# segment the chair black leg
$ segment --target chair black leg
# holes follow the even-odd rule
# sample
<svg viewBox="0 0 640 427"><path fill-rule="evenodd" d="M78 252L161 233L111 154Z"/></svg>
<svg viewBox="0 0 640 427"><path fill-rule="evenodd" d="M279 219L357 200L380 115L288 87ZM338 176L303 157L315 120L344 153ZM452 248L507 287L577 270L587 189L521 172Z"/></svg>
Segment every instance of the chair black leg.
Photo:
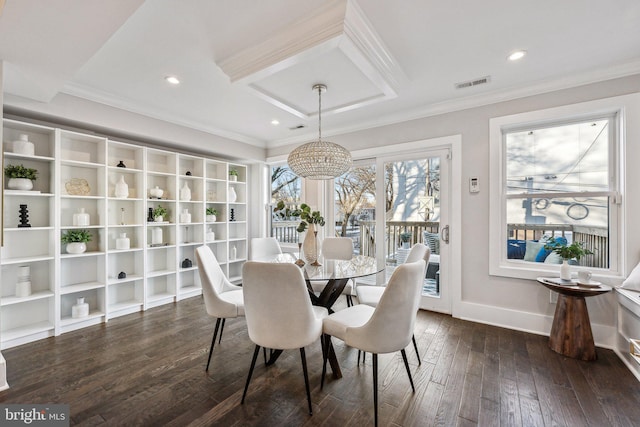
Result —
<svg viewBox="0 0 640 427"><path fill-rule="evenodd" d="M222 320L220 332L219 339L219 343L221 343L221 340L225 324L226 319L224 317Z"/></svg>
<svg viewBox="0 0 640 427"><path fill-rule="evenodd" d="M308 403L309 414L312 415L312 405L311 400L309 383L308 376L305 351L304 347L300 347L300 353L302 364L304 378Z"/></svg>
<svg viewBox="0 0 640 427"><path fill-rule="evenodd" d="M246 384L244 390L241 402L241 404L243 404L247 393L248 388L252 375L255 365L257 357L259 352L260 346L256 345L253 356Z"/></svg>
<svg viewBox="0 0 640 427"><path fill-rule="evenodd" d="M329 335L323 334L323 348L324 346L323 355L323 366L321 380L321 391L323 388L324 381L325 379L326 371L326 367L328 356L329 350L331 343L331 336Z"/></svg>
<svg viewBox="0 0 640 427"><path fill-rule="evenodd" d="M373 378L374 400L374 423L375 427L379 426L378 425L378 356L376 353L372 353L373 359Z"/></svg>
<svg viewBox="0 0 640 427"><path fill-rule="evenodd" d="M351 295L346 295L347 305L349 307L353 306L353 303Z"/></svg>
<svg viewBox="0 0 640 427"><path fill-rule="evenodd" d="M357 361L357 362L358 367L360 363L361 351L361 350L358 350Z"/></svg>
<svg viewBox="0 0 640 427"><path fill-rule="evenodd" d="M267 364L267 360L266 349L267 348L263 347L263 354L265 366Z"/></svg>
<svg viewBox="0 0 640 427"><path fill-rule="evenodd" d="M412 335L412 339L414 347L418 360L419 365L421 365L421 359L420 355L418 351L417 343L416 342L415 335Z"/></svg>
<svg viewBox="0 0 640 427"><path fill-rule="evenodd" d="M414 385L410 371L410 369L407 358L406 353L407 352L403 349L402 348L401 352L404 362L405 367L410 381L413 392L415 393L415 389Z"/></svg>
<svg viewBox="0 0 640 427"><path fill-rule="evenodd" d="M216 338L221 321L219 317L216 322L216 323L212 340L209 353L208 360L205 371L208 371L213 351Z"/></svg>

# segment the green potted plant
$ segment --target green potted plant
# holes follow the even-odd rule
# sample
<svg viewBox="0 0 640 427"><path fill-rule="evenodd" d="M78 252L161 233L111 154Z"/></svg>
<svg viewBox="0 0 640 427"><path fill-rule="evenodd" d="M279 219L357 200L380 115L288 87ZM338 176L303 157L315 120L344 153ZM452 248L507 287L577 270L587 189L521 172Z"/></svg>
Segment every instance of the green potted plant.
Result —
<svg viewBox="0 0 640 427"><path fill-rule="evenodd" d="M573 259L580 260L582 256L593 254L590 250L583 247L583 242L574 241L570 244L563 240L559 241L558 239L549 239L545 245L544 248L552 251L559 255L563 260L560 270L560 278L563 280L571 280L571 273L568 261Z"/></svg>
<svg viewBox="0 0 640 427"><path fill-rule="evenodd" d="M29 191L33 189L33 181L36 180L38 171L36 169L28 168L21 164L22 165L7 165L4 169L5 176L10 179L7 184L8 189L16 190Z"/></svg>
<svg viewBox="0 0 640 427"><path fill-rule="evenodd" d="M168 215L167 217L168 212L163 206L159 205L153 209L152 214L155 222L162 222L166 219L168 219Z"/></svg>
<svg viewBox="0 0 640 427"><path fill-rule="evenodd" d="M399 234L399 237L403 248L409 248L411 239L412 237L412 233L408 232L403 232Z"/></svg>
<svg viewBox="0 0 640 427"><path fill-rule="evenodd" d="M78 254L86 252L86 243L92 241L92 236L88 230L84 229L78 229L76 230L69 230L61 236L61 242L66 245L66 249L67 253L74 254Z"/></svg>
<svg viewBox="0 0 640 427"><path fill-rule="evenodd" d="M216 221L218 212L217 209L211 207L207 207L206 210L206 221L209 222L214 222Z"/></svg>
<svg viewBox="0 0 640 427"><path fill-rule="evenodd" d="M291 217L300 217L301 221L297 228L297 233L303 233L308 229L302 246L305 257L310 264L316 266L320 265L317 260L318 256L317 231L314 226L324 226L325 222L324 218L319 211L312 211L308 204L302 203L299 208L291 210L291 208L288 213ZM275 212L283 211L286 209L284 201L279 201L274 211Z"/></svg>
<svg viewBox="0 0 640 427"><path fill-rule="evenodd" d="M232 181L237 181L238 177L238 173L237 170L233 169L230 169L229 172L229 180Z"/></svg>

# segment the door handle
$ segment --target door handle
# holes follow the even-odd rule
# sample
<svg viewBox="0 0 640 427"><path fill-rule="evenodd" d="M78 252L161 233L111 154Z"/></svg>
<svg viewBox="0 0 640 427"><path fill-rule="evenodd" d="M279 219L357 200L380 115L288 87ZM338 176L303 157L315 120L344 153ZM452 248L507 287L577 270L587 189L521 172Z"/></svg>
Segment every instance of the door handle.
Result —
<svg viewBox="0 0 640 427"><path fill-rule="evenodd" d="M449 244L449 227L448 225L442 228L441 236L441 240L448 244Z"/></svg>

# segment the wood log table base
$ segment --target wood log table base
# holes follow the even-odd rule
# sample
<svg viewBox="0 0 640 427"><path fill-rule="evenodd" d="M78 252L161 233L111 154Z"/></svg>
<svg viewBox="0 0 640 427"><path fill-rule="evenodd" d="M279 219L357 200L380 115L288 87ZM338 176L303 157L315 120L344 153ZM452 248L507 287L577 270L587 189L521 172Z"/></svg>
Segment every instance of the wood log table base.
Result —
<svg viewBox="0 0 640 427"><path fill-rule="evenodd" d="M560 354L573 358L589 361L596 360L597 358L586 302L584 297L571 296L559 294L548 345L554 351Z"/></svg>

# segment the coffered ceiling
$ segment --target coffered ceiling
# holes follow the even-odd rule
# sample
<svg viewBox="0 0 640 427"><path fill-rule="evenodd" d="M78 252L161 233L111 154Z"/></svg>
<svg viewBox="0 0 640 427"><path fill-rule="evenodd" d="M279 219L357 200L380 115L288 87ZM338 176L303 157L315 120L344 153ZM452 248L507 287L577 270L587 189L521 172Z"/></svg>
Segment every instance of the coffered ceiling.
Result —
<svg viewBox="0 0 640 427"><path fill-rule="evenodd" d="M263 147L306 141L317 134L317 94L310 89L316 83L325 83L329 89L323 96L323 135L330 135L636 73L640 72L640 2L636 0L575 0L526 2L509 0L466 1L406 0L395 2L380 0L109 0L6 0L0 19L0 59L5 63L5 103L11 105L13 98L53 104L61 94L71 95ZM454 84L489 77L487 83L456 90ZM507 61L507 55L520 48L528 52L520 61ZM180 78L180 85L169 85L164 78L171 75Z"/></svg>

